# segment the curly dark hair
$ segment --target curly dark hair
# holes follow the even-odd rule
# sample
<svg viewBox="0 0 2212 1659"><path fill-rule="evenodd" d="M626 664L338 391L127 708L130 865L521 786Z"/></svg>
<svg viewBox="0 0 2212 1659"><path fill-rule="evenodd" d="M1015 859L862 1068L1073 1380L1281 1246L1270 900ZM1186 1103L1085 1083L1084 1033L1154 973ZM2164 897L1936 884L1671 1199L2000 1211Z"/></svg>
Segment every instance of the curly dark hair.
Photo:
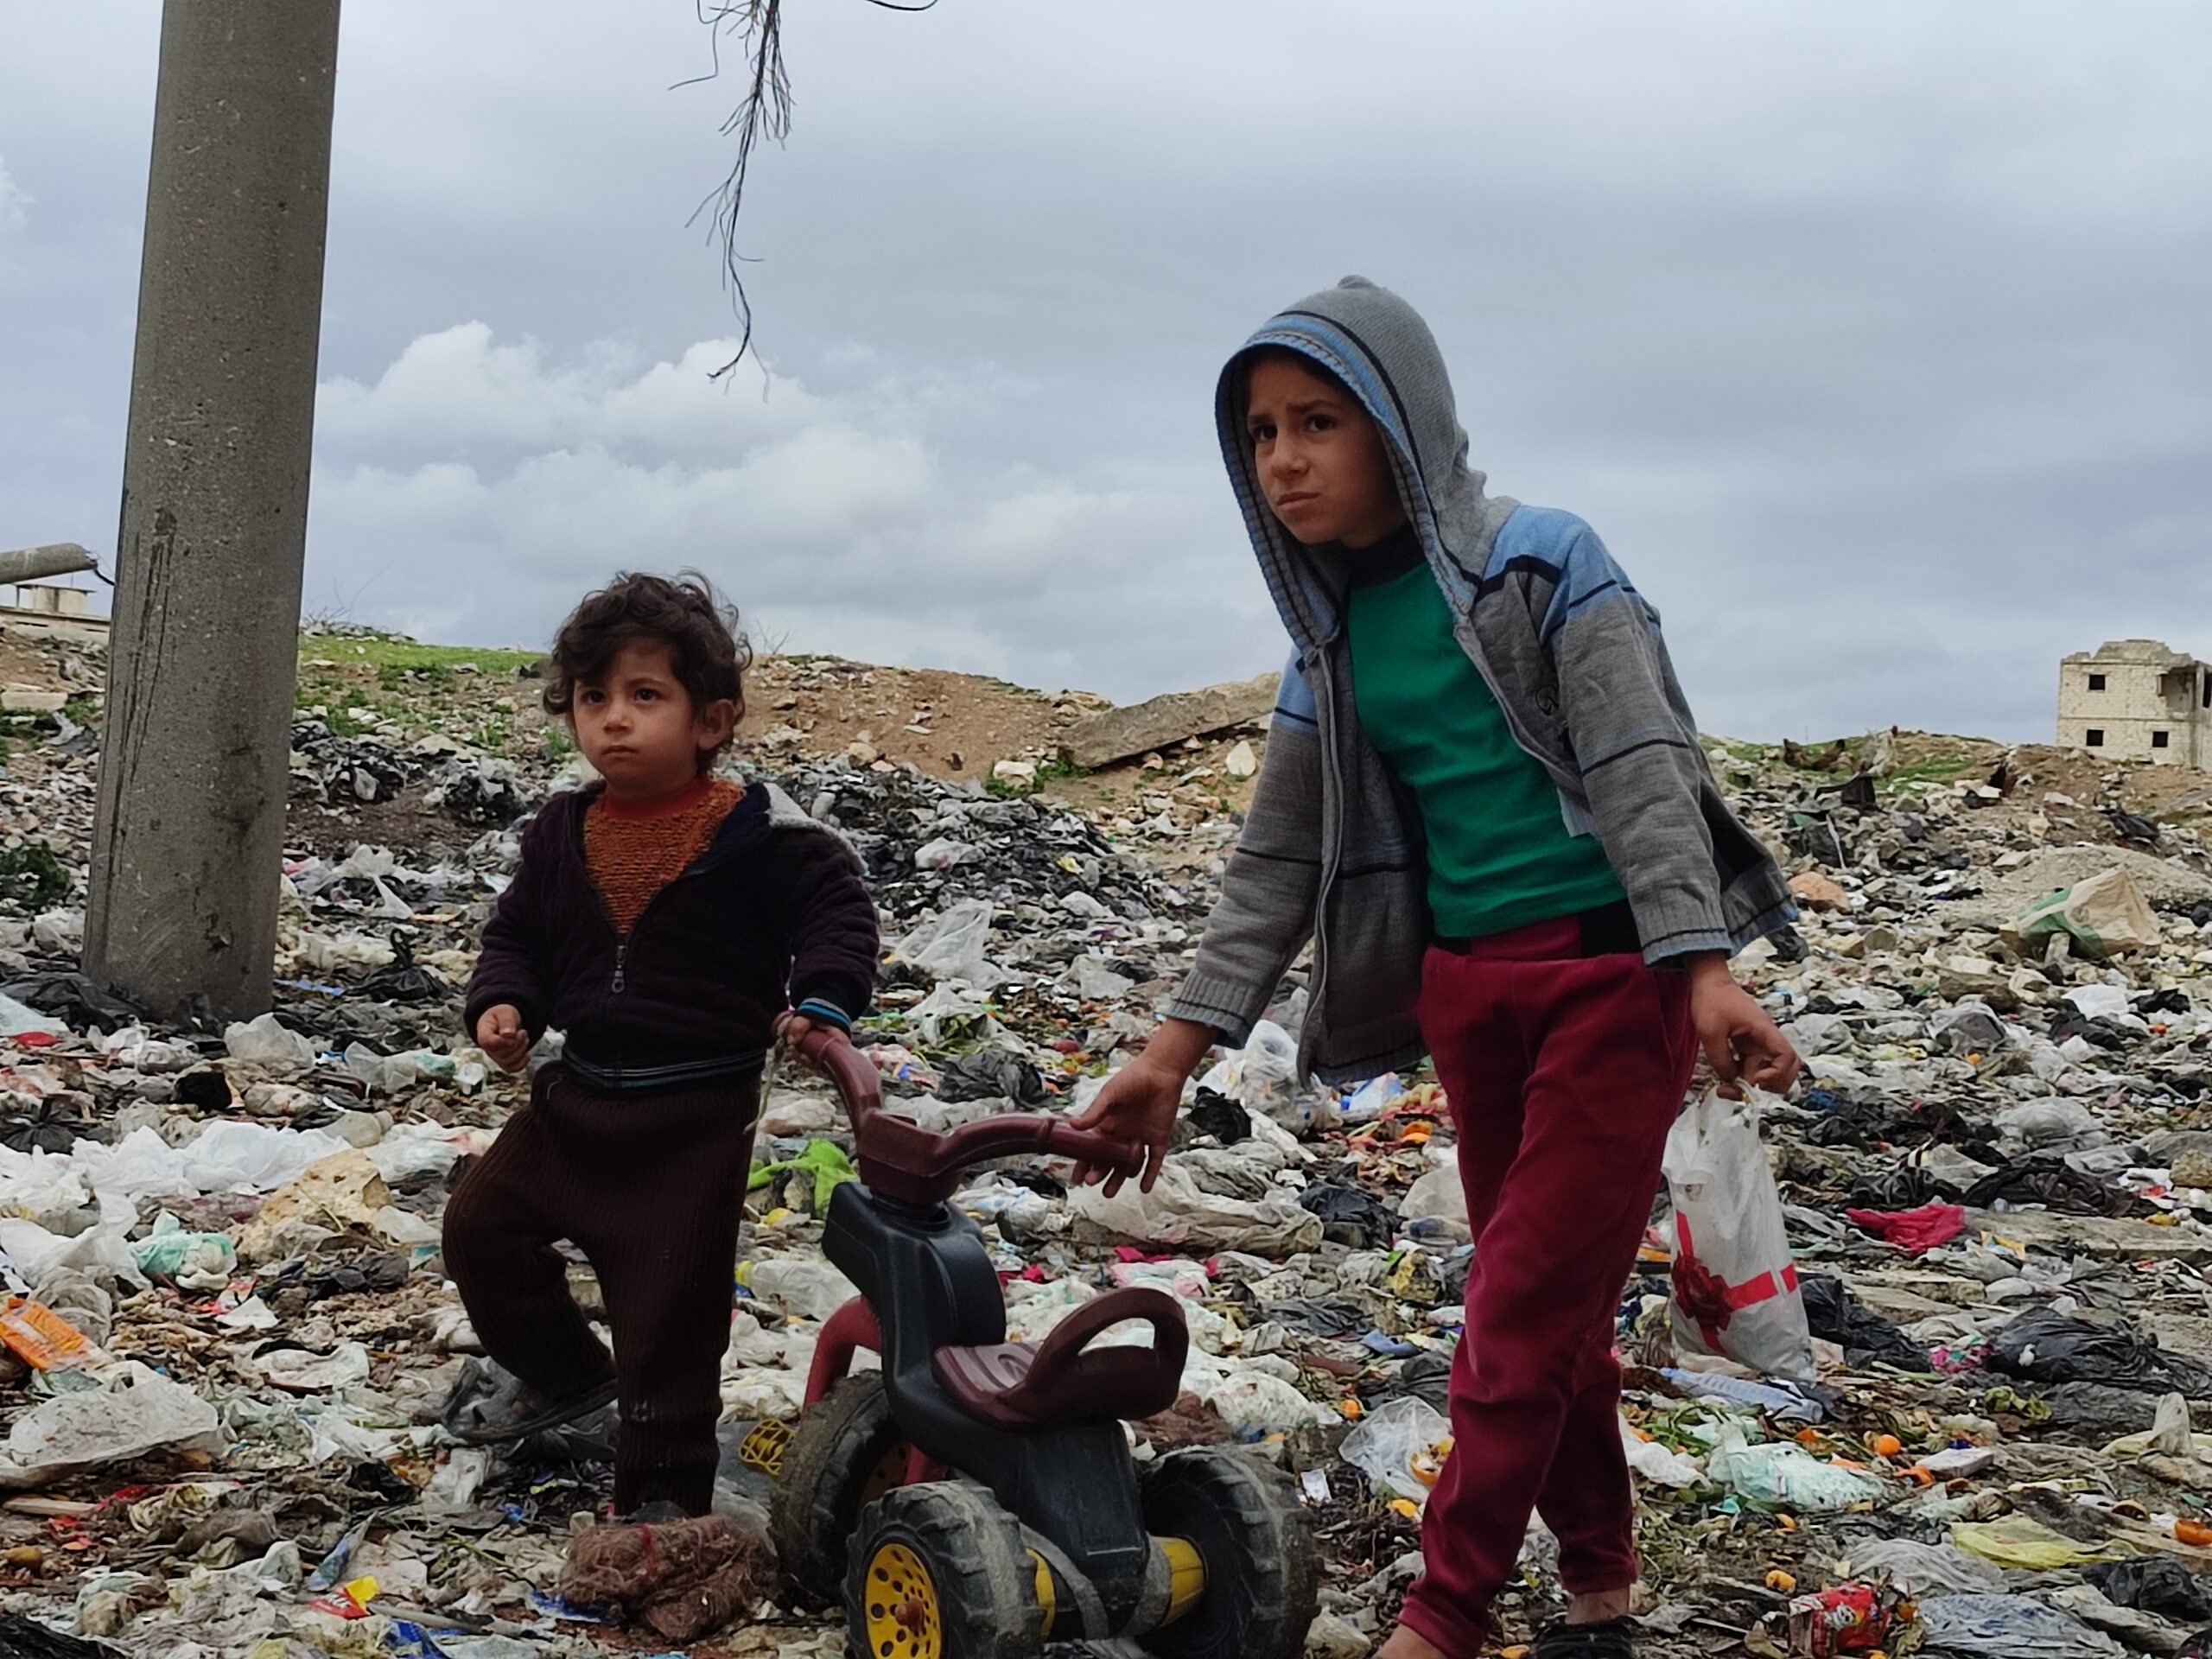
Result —
<svg viewBox="0 0 2212 1659"><path fill-rule="evenodd" d="M571 717L576 688L604 676L625 646L642 641L665 645L671 652L674 674L697 708L721 700L732 701L741 721L745 710L742 676L753 659L735 607L724 601L704 575L688 569L674 578L644 573L619 573L611 584L588 595L561 626L548 661L543 704L549 715ZM729 743L700 757L700 771L709 771Z"/></svg>

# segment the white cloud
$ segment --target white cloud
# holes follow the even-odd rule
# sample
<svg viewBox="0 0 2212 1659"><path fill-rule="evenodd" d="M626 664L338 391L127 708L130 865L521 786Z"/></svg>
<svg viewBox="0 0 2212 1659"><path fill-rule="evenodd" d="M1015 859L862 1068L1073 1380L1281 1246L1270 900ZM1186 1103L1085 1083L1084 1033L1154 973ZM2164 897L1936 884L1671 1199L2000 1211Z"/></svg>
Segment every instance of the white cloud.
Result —
<svg viewBox="0 0 2212 1659"><path fill-rule="evenodd" d="M1147 690L1213 657L1249 571L1224 491L1210 473L1084 478L992 464L969 419L983 405L1024 396L1020 384L984 365L890 378L829 394L748 363L721 382L707 378L729 355L729 341L702 341L658 362L605 342L563 357L473 321L416 337L372 381L334 377L320 389L308 600L447 639L493 640L548 636L570 603L620 568L700 568L792 646ZM839 353L847 372L880 366L873 353L848 348ZM1118 626L1131 643L1119 652L1097 651ZM1193 562L1192 549L1210 539L1220 556Z"/></svg>
<svg viewBox="0 0 2212 1659"><path fill-rule="evenodd" d="M0 156L0 235L21 230L28 223L28 210L34 200L16 184L8 170L4 156Z"/></svg>

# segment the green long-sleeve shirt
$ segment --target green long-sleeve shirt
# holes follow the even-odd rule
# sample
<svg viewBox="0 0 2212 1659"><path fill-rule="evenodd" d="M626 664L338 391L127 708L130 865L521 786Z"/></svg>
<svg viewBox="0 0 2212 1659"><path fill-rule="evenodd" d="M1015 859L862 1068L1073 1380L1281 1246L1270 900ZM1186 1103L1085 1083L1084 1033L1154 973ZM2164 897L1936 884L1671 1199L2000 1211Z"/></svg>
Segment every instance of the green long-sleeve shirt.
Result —
<svg viewBox="0 0 2212 1659"><path fill-rule="evenodd" d="M1409 531L1376 547L1343 555L1353 576L1348 619L1354 693L1361 724L1394 774L1416 798L1427 843L1427 887L1434 931L1444 937L1484 937L1622 901L1624 892L1596 838L1570 835L1562 819L1558 790L1541 766L1514 741L1494 696L1452 633L1451 610Z"/></svg>

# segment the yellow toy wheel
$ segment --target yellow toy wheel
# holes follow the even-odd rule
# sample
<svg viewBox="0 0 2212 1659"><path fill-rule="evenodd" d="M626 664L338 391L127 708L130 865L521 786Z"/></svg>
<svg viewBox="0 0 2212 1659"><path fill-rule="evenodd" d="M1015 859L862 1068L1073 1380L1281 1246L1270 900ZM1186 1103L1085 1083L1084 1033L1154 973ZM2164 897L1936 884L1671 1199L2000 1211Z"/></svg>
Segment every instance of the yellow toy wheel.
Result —
<svg viewBox="0 0 2212 1659"><path fill-rule="evenodd" d="M905 1543L890 1542L881 1545L864 1567L868 1652L875 1659L942 1659L942 1615L935 1585L925 1563Z"/></svg>
<svg viewBox="0 0 2212 1659"><path fill-rule="evenodd" d="M980 1488L951 1481L895 1487L864 1510L848 1553L845 1592L849 1649L856 1659L1030 1659L1041 1650L1044 1613L1038 1594L1036 1567L1022 1543L1020 1525Z"/></svg>

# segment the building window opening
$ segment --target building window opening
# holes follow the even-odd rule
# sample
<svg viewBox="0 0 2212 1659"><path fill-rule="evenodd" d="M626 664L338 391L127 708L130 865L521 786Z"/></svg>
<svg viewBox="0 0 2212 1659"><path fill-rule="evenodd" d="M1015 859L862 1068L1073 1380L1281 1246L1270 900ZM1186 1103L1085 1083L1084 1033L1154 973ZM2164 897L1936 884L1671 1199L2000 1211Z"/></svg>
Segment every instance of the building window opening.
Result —
<svg viewBox="0 0 2212 1659"><path fill-rule="evenodd" d="M2212 709L2212 672L2207 672L2201 675L2202 692L2202 703L2204 708Z"/></svg>
<svg viewBox="0 0 2212 1659"><path fill-rule="evenodd" d="M2087 747L2103 747L2105 734L2101 728L2088 728L2085 733L2085 742Z"/></svg>
<svg viewBox="0 0 2212 1659"><path fill-rule="evenodd" d="M2164 749L2170 746L2170 732L2164 730L2154 730L2151 736L2152 747L2156 749Z"/></svg>
<svg viewBox="0 0 2212 1659"><path fill-rule="evenodd" d="M2107 677L2105 674L2094 672L2088 675L2088 689L2092 691L2101 691L2106 689Z"/></svg>

